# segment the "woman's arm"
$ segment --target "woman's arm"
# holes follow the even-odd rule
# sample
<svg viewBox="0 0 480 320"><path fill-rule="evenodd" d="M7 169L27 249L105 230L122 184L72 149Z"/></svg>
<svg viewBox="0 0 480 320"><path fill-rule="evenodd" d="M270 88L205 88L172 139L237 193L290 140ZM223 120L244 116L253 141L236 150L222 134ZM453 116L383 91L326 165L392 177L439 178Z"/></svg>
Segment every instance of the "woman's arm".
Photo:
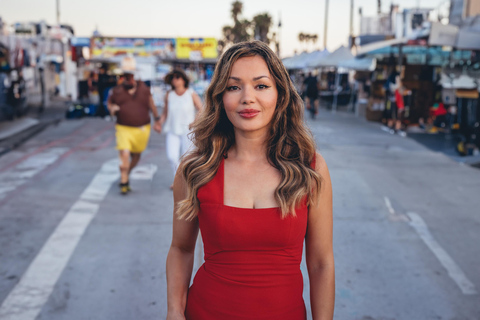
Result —
<svg viewBox="0 0 480 320"><path fill-rule="evenodd" d="M332 202L332 192L331 181L328 168L322 156L318 154L316 156L316 171L322 176L322 183L321 188L317 202L309 208L308 224L305 242L306 242L306 260L310 283L310 297L313 320L332 320L334 312L335 292L335 279L334 260L332 240L333 231Z"/></svg>
<svg viewBox="0 0 480 320"><path fill-rule="evenodd" d="M112 117L120 110L120 108L113 100L112 96L112 92L110 91L109 90L109 95L107 101L107 108L109 112Z"/></svg>
<svg viewBox="0 0 480 320"><path fill-rule="evenodd" d="M187 294L193 267L195 245L199 229L197 220L191 221L179 220L175 213L178 202L186 198L186 183L181 173L177 172L174 182L173 195L174 193L174 212L172 242L168 253L166 265L167 287L167 302L168 306L167 315L167 320L180 319L185 319L184 315L186 306Z"/></svg>
<svg viewBox="0 0 480 320"><path fill-rule="evenodd" d="M194 121L195 120L197 119L199 114L203 107L203 105L201 99L198 94L194 91L192 89L192 97L194 105L195 108L197 112L196 113ZM189 126L189 130L193 129L192 128L193 123L192 122Z"/></svg>
<svg viewBox="0 0 480 320"><path fill-rule="evenodd" d="M196 108L197 112L200 112L202 110L203 106L201 99L197 93L193 91L192 96L195 108Z"/></svg>
<svg viewBox="0 0 480 320"><path fill-rule="evenodd" d="M149 107L154 117L154 130L158 132L159 133L161 133L162 127L161 121L161 117L159 116L157 108L155 104L152 96L150 94L149 103Z"/></svg>
<svg viewBox="0 0 480 320"><path fill-rule="evenodd" d="M168 96L169 92L167 92L165 96L164 106L160 121L161 125L163 126L167 118L168 114Z"/></svg>

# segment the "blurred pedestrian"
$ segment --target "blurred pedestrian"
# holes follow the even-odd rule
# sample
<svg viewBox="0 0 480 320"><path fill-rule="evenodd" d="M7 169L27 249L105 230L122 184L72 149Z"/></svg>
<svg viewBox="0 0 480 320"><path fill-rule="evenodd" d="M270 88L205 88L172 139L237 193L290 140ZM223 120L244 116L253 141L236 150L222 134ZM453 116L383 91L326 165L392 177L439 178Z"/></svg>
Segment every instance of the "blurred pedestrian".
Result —
<svg viewBox="0 0 480 320"><path fill-rule="evenodd" d="M313 319L332 319L334 306L334 264L332 244L332 192L328 169L324 160L316 151L314 139L303 120L303 103L280 60L267 45L258 40L234 45L225 52L218 63L211 84L206 93L205 109L193 126L194 149L182 160L174 182L174 213L172 242L167 259L167 278L168 320L180 319L195 320L218 319L274 319L279 320L306 319L306 310L302 296L303 282L300 267L304 239L310 283L310 297ZM195 276L193 284L189 289L197 235L200 228L203 240L206 261Z"/></svg>
<svg viewBox="0 0 480 320"><path fill-rule="evenodd" d="M99 102L98 81L98 75L95 71L91 71L87 80L88 91L88 95L90 103L94 104L98 104Z"/></svg>
<svg viewBox="0 0 480 320"><path fill-rule="evenodd" d="M406 137L406 132L402 128L404 117L405 109L404 96L405 90L403 86L399 75L397 74L394 79L389 85L389 92L391 93L389 97L390 101L390 106L389 118L385 121L387 121L388 132L392 134L396 133L403 137Z"/></svg>
<svg viewBox="0 0 480 320"><path fill-rule="evenodd" d="M388 75L384 84L385 100L385 105L382 122L385 124L381 129L394 135L395 131L393 124L395 120L395 116L397 111L395 91L398 86L396 83L399 74L394 66L388 74L388 67L384 66L384 73Z"/></svg>
<svg viewBox="0 0 480 320"><path fill-rule="evenodd" d="M138 164L142 152L146 149L150 134L150 111L154 116L155 120L154 125L154 130L160 133L162 128L159 115L148 86L140 80L136 81L134 77L135 70L135 61L133 57L125 57L122 62L122 71L124 75L123 81L113 89L108 99L107 107L111 115L116 117L116 134L117 148L119 151L121 180L120 181L120 192L125 195L131 190L129 182L129 176L133 168Z"/></svg>
<svg viewBox="0 0 480 320"><path fill-rule="evenodd" d="M191 141L188 136L190 132L190 127L195 119L196 115L202 108L202 101L196 92L189 88L189 79L183 70L176 69L166 75L165 80L167 84L171 85L172 89L165 95L165 104L161 118L161 123L164 127L164 131L167 133L166 140L166 146L167 156L170 162L174 176L178 167L181 156L187 152L191 145ZM173 190L173 184L169 187Z"/></svg>
<svg viewBox="0 0 480 320"><path fill-rule="evenodd" d="M19 68L11 71L10 76L10 81L11 79L10 85L7 96L8 102L13 109L12 114L18 117L21 117L26 108L26 84L24 79L22 70Z"/></svg>
<svg viewBox="0 0 480 320"><path fill-rule="evenodd" d="M310 113L312 119L314 119L316 114L318 113L318 108L319 98L318 93L319 95L319 87L317 79L318 78L311 73L313 72L309 72L307 77L304 81L305 91L305 101L308 109Z"/></svg>

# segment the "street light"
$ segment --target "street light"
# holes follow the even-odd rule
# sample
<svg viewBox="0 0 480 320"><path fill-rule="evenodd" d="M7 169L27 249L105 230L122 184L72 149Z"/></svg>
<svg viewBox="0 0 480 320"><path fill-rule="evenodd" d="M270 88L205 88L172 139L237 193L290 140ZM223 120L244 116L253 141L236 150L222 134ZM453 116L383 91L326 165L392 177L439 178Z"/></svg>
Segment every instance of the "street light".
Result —
<svg viewBox="0 0 480 320"><path fill-rule="evenodd" d="M327 45L327 37L328 19L328 14L329 0L326 0L325 5L325 13L324 36L324 49L326 49Z"/></svg>
<svg viewBox="0 0 480 320"><path fill-rule="evenodd" d="M60 25L60 9L59 4L60 0L56 0L56 12L57 24Z"/></svg>

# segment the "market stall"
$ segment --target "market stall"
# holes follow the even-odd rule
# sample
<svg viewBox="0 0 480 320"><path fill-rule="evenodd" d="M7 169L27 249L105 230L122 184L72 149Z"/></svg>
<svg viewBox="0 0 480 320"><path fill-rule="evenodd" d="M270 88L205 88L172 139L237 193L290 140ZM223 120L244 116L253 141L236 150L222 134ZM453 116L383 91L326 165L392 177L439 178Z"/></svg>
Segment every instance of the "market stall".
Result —
<svg viewBox="0 0 480 320"><path fill-rule="evenodd" d="M351 105L350 109L355 111L356 116L364 115L366 111L365 109L368 104L368 98L366 90L367 83L371 78L373 72L376 68L377 62L375 58L355 58L343 61L338 64L339 68L356 72L353 78L354 82L353 87L351 91L350 101Z"/></svg>
<svg viewBox="0 0 480 320"><path fill-rule="evenodd" d="M327 106L331 106L334 111L338 105L345 105L350 102L351 94L351 88L349 82L348 70L338 66L339 64L347 60L355 58L348 48L342 46L322 59L315 60L309 63L309 67L313 68L317 68L321 70L320 77L320 100L324 102Z"/></svg>

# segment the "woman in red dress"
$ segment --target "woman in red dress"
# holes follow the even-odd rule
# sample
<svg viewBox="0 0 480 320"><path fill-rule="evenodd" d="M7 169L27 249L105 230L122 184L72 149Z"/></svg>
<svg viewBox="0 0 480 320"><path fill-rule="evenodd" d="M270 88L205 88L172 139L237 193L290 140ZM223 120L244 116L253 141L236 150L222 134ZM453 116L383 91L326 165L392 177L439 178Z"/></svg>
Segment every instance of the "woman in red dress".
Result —
<svg viewBox="0 0 480 320"><path fill-rule="evenodd" d="M224 53L216 67L212 82L206 93L205 108L193 125L194 150L183 158L174 182L174 211L172 243L167 258L167 272L168 320L222 320L260 319L285 320L303 320L307 317L303 297L303 281L300 267L304 240L310 288L310 298L313 320L332 319L334 307L334 264L332 244L332 193L328 168L323 158L316 152L314 139L303 121L303 104L281 62L268 46L258 40L234 45ZM204 243L205 262L198 271L190 288L195 245L199 229Z"/></svg>

